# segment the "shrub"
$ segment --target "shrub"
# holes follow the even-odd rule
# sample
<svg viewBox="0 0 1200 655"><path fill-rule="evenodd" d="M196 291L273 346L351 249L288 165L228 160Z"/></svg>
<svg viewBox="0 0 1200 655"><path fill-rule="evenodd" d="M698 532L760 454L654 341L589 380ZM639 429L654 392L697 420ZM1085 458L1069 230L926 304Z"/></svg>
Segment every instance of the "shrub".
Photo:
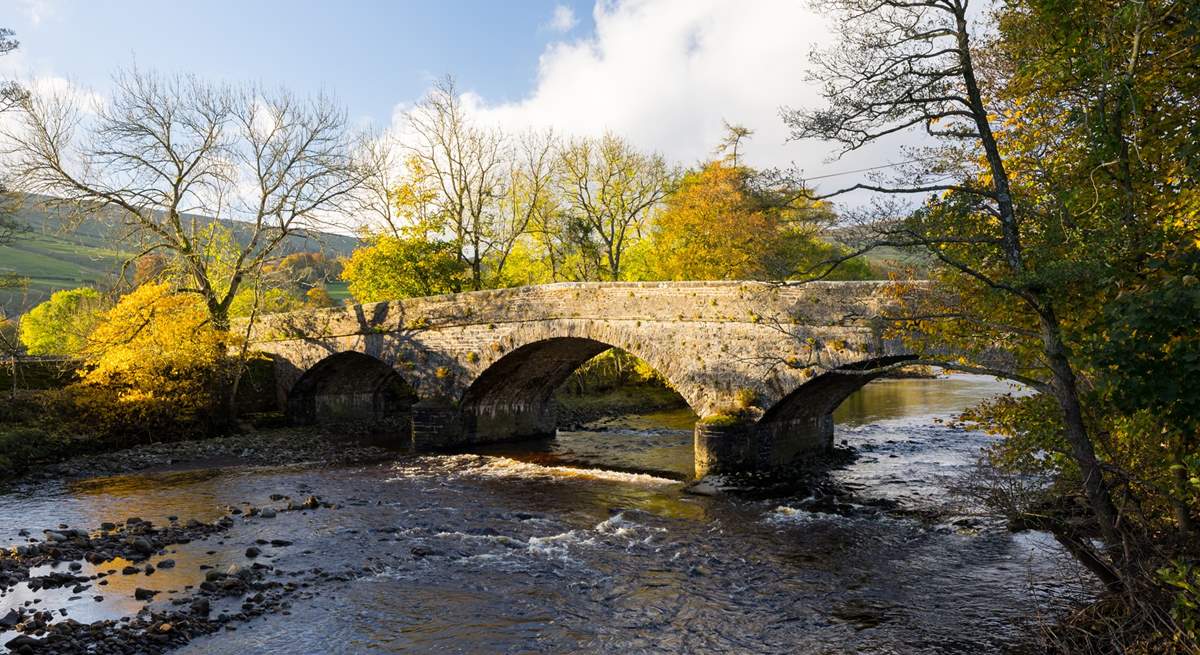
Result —
<svg viewBox="0 0 1200 655"><path fill-rule="evenodd" d="M92 423L94 429L109 434L143 434L150 436L185 426L204 426L212 420L233 370L227 351L234 344L232 335L213 328L198 296L171 292L167 284L149 284L138 288L121 299L117 305L103 314L101 321L90 337L83 353L84 365L81 381L65 390L64 403L73 406L78 418Z"/></svg>
<svg viewBox="0 0 1200 655"><path fill-rule="evenodd" d="M57 459L68 450L67 439L39 428L18 426L14 427L0 427L0 478L10 477L19 474L34 464Z"/></svg>

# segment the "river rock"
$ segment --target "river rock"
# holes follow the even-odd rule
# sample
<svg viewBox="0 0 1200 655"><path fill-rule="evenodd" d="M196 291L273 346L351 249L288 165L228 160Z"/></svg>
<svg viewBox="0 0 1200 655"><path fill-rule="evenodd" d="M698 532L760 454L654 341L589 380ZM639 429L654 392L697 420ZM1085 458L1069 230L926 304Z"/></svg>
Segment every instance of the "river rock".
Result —
<svg viewBox="0 0 1200 655"><path fill-rule="evenodd" d="M161 592L158 591L146 589L138 587L139 588L135 588L134 597L137 600L147 601L152 600L154 596Z"/></svg>
<svg viewBox="0 0 1200 655"><path fill-rule="evenodd" d="M263 508L259 513L262 518L276 518L276 511L272 508Z"/></svg>
<svg viewBox="0 0 1200 655"><path fill-rule="evenodd" d="M158 565L158 569L169 569L174 568L176 564L174 560L170 559L165 559L160 561Z"/></svg>
<svg viewBox="0 0 1200 655"><path fill-rule="evenodd" d="M252 546L247 548L245 552L245 556L249 558L255 558L261 554L261 550L256 547Z"/></svg>
<svg viewBox="0 0 1200 655"><path fill-rule="evenodd" d="M21 635L12 639L5 643L5 647L14 652L24 652L20 649L24 649L32 652L32 648L37 648L40 644L40 640L25 635Z"/></svg>
<svg viewBox="0 0 1200 655"><path fill-rule="evenodd" d="M198 598L191 603L190 608L191 612L194 614L207 617L210 611L210 603L208 599L204 598Z"/></svg>
<svg viewBox="0 0 1200 655"><path fill-rule="evenodd" d="M130 543L134 550L143 555L149 555L153 553L155 549L151 543L144 537L135 537Z"/></svg>
<svg viewBox="0 0 1200 655"><path fill-rule="evenodd" d="M62 542L68 540L67 536L61 533L53 531L48 530L44 532L44 538L49 542Z"/></svg>
<svg viewBox="0 0 1200 655"><path fill-rule="evenodd" d="M0 618L0 628L13 628L21 622L21 615L14 609L10 609L7 614Z"/></svg>

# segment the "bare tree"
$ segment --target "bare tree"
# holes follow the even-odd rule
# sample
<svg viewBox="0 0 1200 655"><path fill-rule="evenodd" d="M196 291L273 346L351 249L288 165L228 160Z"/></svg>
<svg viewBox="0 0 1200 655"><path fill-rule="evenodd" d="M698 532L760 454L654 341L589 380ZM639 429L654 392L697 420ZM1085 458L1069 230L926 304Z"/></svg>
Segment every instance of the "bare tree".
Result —
<svg viewBox="0 0 1200 655"><path fill-rule="evenodd" d="M447 77L436 84L423 100L407 114L407 123L412 135L404 143L419 163L418 169L422 177L418 182L436 188L437 216L471 271L473 289L482 289L484 261L490 250L498 200L504 187L508 154L504 137L499 131L475 126L467 115L452 79Z"/></svg>
<svg viewBox="0 0 1200 655"><path fill-rule="evenodd" d="M909 162L889 182L882 179L859 183L812 198L828 198L861 189L889 195L934 197L912 220L886 220L872 223L854 255L880 246L921 247L941 264L990 295L1003 298L1020 315L1014 325L991 325L993 316L973 314L970 307L938 314L900 317L909 320L950 321L962 331L987 330L996 345L1005 333L1037 344L1036 370L1022 375L979 358L969 362L930 360L940 365L1016 379L1053 396L1062 412L1066 437L1083 477L1085 494L1112 556L1119 558L1118 516L1082 412L1076 374L1069 357L1054 297L1047 287L1028 283L1022 229L1036 229L1015 203L1005 158L997 142L992 122L1000 112L989 100L975 60L967 0L820 0L815 7L824 14L836 17L841 42L833 51L817 54L815 78L823 84L828 107L818 110L785 110L784 115L796 138L818 138L839 142L846 153L895 133L918 128L942 144ZM831 270L842 258L816 271L818 278ZM983 175L974 171L974 161L985 162ZM955 215L963 220L940 220L940 215ZM889 213L896 207L883 203Z"/></svg>
<svg viewBox="0 0 1200 655"><path fill-rule="evenodd" d="M242 283L271 258L289 235L326 223L364 182L364 168L354 161L345 113L325 96L302 100L289 93L252 87L236 88L208 83L191 76L168 77L133 69L117 74L111 99L93 110L69 93L37 90L22 100L20 125L3 133L5 152L13 163L14 178L23 190L51 195L56 203L125 226L128 241L139 245L136 257L160 251L173 255L188 280L182 291L200 294L216 327L227 329L229 306ZM222 238L231 243L226 252L217 252ZM222 237L230 230L235 238Z"/></svg>
<svg viewBox="0 0 1200 655"><path fill-rule="evenodd" d="M590 230L590 236L598 241L604 266L610 279L620 280L623 256L628 247L638 236L651 211L661 202L668 192L673 176L661 155L640 153L626 141L612 134L607 134L600 138L576 139L565 147L559 158L559 188L568 211Z"/></svg>
<svg viewBox="0 0 1200 655"><path fill-rule="evenodd" d="M517 240L528 232L531 225L545 225L547 216L557 209L552 189L556 151L556 140L552 131L540 132L528 132L520 137L507 164L507 172L498 206L498 215L490 234L489 247L493 254L492 274L498 279L502 277L505 264Z"/></svg>
<svg viewBox="0 0 1200 655"><path fill-rule="evenodd" d="M25 231L25 227L18 222L13 215L20 202L8 192L4 173L0 171L0 245L7 245ZM25 89L16 81L8 80L0 80L0 115L16 107L26 95ZM9 28L0 28L0 56L9 54L18 48L19 42L13 38L15 33ZM14 283L11 275L0 279L0 286Z"/></svg>
<svg viewBox="0 0 1200 655"><path fill-rule="evenodd" d="M396 190L403 182L401 172L403 167L402 156L393 136L387 133L364 135L357 149L357 156L364 168L362 184L353 196L353 202L349 208L358 218L367 222L368 229L375 225L382 226L393 235L399 235L403 228L403 219L394 196Z"/></svg>

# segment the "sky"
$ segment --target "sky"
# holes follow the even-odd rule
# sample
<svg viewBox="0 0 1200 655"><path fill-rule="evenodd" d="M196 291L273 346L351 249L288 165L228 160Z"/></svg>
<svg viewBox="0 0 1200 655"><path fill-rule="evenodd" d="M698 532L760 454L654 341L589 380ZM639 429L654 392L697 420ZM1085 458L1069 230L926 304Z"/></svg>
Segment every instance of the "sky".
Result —
<svg viewBox="0 0 1200 655"><path fill-rule="evenodd" d="M780 118L780 108L820 106L818 89L805 79L811 48L829 45L830 26L799 0L498 0L379 1L260 0L185 2L154 0L0 0L0 26L13 28L22 44L17 53L0 59L0 75L24 79L59 78L104 96L116 69L134 64L168 73L185 72L216 80L279 85L301 93L332 92L357 123L388 127L440 77L451 74L479 120L512 129L552 127L566 135L596 135L610 130L681 165L692 165L712 155L726 120L756 130L745 151L747 164L762 167L798 167L809 176L827 175L902 159L893 142L833 162L836 148L823 142L788 142L788 130ZM823 190L855 182L856 175L823 179Z"/></svg>

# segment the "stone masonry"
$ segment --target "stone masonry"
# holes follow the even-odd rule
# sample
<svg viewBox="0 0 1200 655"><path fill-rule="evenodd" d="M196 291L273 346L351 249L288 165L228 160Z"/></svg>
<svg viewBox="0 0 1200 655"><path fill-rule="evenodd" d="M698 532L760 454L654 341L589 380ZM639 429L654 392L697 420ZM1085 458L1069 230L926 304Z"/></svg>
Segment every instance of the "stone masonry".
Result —
<svg viewBox="0 0 1200 655"><path fill-rule="evenodd" d="M882 338L878 317L891 301L888 282L821 282L787 286L755 282L611 283L565 283L402 300L262 317L251 333L252 348L275 358L278 400L294 421L302 423L352 417L391 421L401 442L419 449L447 449L485 442L551 436L555 430L552 393L580 364L613 346L641 357L666 377L701 419L696 428L697 473L775 468L832 445L832 412L845 397L875 377L871 370L909 357L896 344Z"/></svg>

